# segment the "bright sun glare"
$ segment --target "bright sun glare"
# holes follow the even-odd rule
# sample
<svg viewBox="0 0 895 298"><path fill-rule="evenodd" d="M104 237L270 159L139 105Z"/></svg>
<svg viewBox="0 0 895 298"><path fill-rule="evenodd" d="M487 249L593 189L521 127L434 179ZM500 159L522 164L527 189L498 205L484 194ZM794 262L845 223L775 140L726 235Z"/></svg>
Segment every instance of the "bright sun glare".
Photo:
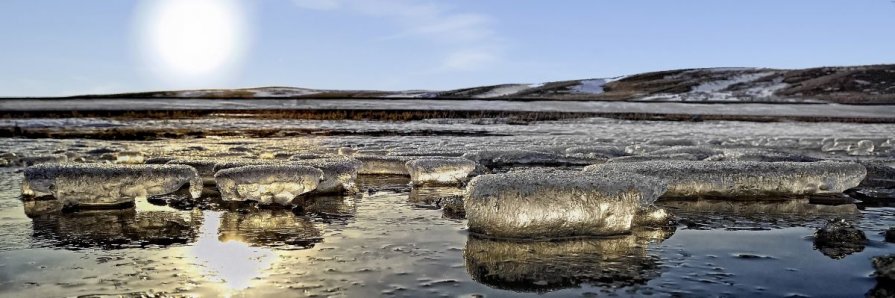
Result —
<svg viewBox="0 0 895 298"><path fill-rule="evenodd" d="M140 47L144 54L144 60L152 71L162 78L180 81L201 82L213 81L225 77L240 61L246 40L245 15L242 6L235 0L154 0L144 2L139 11L138 26L141 39Z"/></svg>

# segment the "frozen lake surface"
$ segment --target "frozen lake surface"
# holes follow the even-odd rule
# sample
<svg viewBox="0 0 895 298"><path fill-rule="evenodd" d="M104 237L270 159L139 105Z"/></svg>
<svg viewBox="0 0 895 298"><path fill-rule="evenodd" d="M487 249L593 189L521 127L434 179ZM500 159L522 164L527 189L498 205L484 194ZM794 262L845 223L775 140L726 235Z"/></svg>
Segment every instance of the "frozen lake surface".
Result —
<svg viewBox="0 0 895 298"><path fill-rule="evenodd" d="M809 198L742 200L660 200L656 203L676 216L674 226L664 229L635 229L631 234L614 237L551 242L510 242L481 239L469 234L466 220L439 209L437 198L463 195L460 187L409 186L409 177L360 175L357 194L317 197L301 212L222 203L211 191L192 204L175 204L170 201L138 199L131 209L48 213L47 201L21 201L22 166L15 162L55 156L78 163L113 163L125 156L180 158L274 160L296 156L337 154L339 148L350 147L362 154L392 156L456 156L480 150L522 149L599 164L611 158L689 159L724 160L753 157L872 162L891 166L895 160L895 124L706 121L700 122L639 121L593 118L517 123L503 119L432 119L416 121L381 121L261 119L212 116L194 119L134 120L99 118L0 119L0 127L80 133L82 137L50 138L0 138L0 152L11 165L0 170L0 296L51 296L156 294L219 296L444 296L535 296L558 297L614 294L673 296L860 296L883 287L872 276L871 258L895 252L895 244L884 242L883 232L895 224L892 192L884 190L862 201ZM831 257L814 247L813 233L835 217L854 223L870 239L859 251ZM824 105L708 105L685 105L679 109L717 113L738 108L760 113L833 113ZM216 131L196 137L107 140L109 129ZM562 110L595 109L612 105L619 109L646 109L635 103L549 103ZM251 105L323 107L341 101L258 101ZM543 108L529 103L463 101L468 105L486 105L492 108ZM849 106L847 111L864 117L891 116L884 108ZM251 134L260 128L294 133L261 138ZM493 169L502 172L545 165L512 164ZM585 165L551 165L554 169L578 171ZM187 109L193 103L179 100L168 104ZM429 101L433 107L450 106L442 101ZM71 100L60 108L79 108ZM394 109L405 105L398 101L388 101ZM15 108L6 99L2 109Z"/></svg>

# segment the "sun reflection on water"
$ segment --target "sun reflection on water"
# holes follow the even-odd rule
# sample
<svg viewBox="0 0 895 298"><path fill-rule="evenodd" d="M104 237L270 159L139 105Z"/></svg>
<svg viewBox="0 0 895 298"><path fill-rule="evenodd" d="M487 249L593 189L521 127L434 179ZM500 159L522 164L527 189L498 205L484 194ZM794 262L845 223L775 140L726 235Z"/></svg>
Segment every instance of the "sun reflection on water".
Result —
<svg viewBox="0 0 895 298"><path fill-rule="evenodd" d="M217 282L222 282L230 294L246 289L251 286L252 280L262 276L265 270L270 268L276 258L276 254L271 249L259 247L252 247L247 243L231 240L223 242L218 240L218 231L220 227L221 212L205 211L203 223L198 241L188 252L198 261L198 267L201 275L210 281Z"/></svg>

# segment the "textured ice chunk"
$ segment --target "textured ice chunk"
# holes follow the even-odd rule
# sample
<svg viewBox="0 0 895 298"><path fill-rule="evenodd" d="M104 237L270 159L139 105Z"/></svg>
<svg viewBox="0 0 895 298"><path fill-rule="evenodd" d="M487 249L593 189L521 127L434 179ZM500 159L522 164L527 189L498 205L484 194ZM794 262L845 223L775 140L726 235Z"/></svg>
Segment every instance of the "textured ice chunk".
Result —
<svg viewBox="0 0 895 298"><path fill-rule="evenodd" d="M863 187L891 188L895 188L895 162L865 161L860 162L867 170L867 177L861 182L860 186Z"/></svg>
<svg viewBox="0 0 895 298"><path fill-rule="evenodd" d="M611 163L588 166L583 171L590 172L623 172L634 173L664 179L669 185L664 197L751 197L780 196L840 193L859 184L864 178L867 171L862 165L854 163L820 162L760 162L706 161L646 161L648 162Z"/></svg>
<svg viewBox="0 0 895 298"><path fill-rule="evenodd" d="M862 140L854 144L848 146L847 151L849 155L872 155L875 148L875 146L873 142L869 140Z"/></svg>
<svg viewBox="0 0 895 298"><path fill-rule="evenodd" d="M130 152L120 152L116 154L116 163L123 164L144 164L145 155L141 152L134 152L128 151Z"/></svg>
<svg viewBox="0 0 895 298"><path fill-rule="evenodd" d="M306 160L293 162L294 164L310 166L319 169L323 172L323 179L316 188L315 193L323 194L334 193L340 193L353 190L355 187L355 182L358 172L362 165L361 161L351 158L329 158L327 159L320 159Z"/></svg>
<svg viewBox="0 0 895 298"><path fill-rule="evenodd" d="M664 190L662 185L649 178L632 175L591 175L569 171L528 171L502 174L485 175L474 178L468 186L464 204L470 232L496 238L558 238L576 236L594 236L622 234L630 230L636 213L641 207L656 200Z"/></svg>
<svg viewBox="0 0 895 298"><path fill-rule="evenodd" d="M355 158L363 163L362 167L359 169L358 174L369 175L409 175L405 163L414 159L412 157L398 156L384 156L362 155L356 155Z"/></svg>
<svg viewBox="0 0 895 298"><path fill-rule="evenodd" d="M234 160L221 161L217 162L213 167L213 172L216 173L223 170L240 167L259 165L277 165L284 164L284 161L261 160L243 159L232 159Z"/></svg>
<svg viewBox="0 0 895 298"><path fill-rule="evenodd" d="M288 205L296 196L315 190L323 177L323 171L312 167L293 165L255 165L222 170L215 174L215 179L224 201L243 201L248 200L257 201L263 204L273 204Z"/></svg>
<svg viewBox="0 0 895 298"><path fill-rule="evenodd" d="M485 150L463 154L463 158L471 160L490 168L519 165L582 165L591 164L593 161L571 157L566 157L562 155L551 153L527 150L521 150L512 149L508 150Z"/></svg>
<svg viewBox="0 0 895 298"><path fill-rule="evenodd" d="M99 164L44 164L25 168L22 194L27 197L53 196L67 206L97 206L133 203L134 199L173 193L189 183L189 191L193 198L198 198L201 193L202 184L194 168L181 165L121 165Z"/></svg>
<svg viewBox="0 0 895 298"><path fill-rule="evenodd" d="M643 227L661 227L668 226L672 219L672 215L662 208L652 205L641 207L635 215L634 226Z"/></svg>
<svg viewBox="0 0 895 298"><path fill-rule="evenodd" d="M822 142L821 150L825 152L838 151L847 151L850 145L850 142L846 140L833 139L829 138L824 138Z"/></svg>
<svg viewBox="0 0 895 298"><path fill-rule="evenodd" d="M42 164L63 163L68 161L68 156L61 154L49 154L47 155L41 155L20 157L15 160L15 165L20 166L25 166L25 167Z"/></svg>
<svg viewBox="0 0 895 298"><path fill-rule="evenodd" d="M664 240L667 234L636 230L630 235L600 239L584 239L561 241L524 242L502 241L472 237L468 239L464 252L467 271L474 280L492 287L514 291L544 293L565 288L576 288L586 283L617 287L626 286L643 283L660 275L659 259L649 255L646 248L650 242Z"/></svg>
<svg viewBox="0 0 895 298"><path fill-rule="evenodd" d="M476 163L470 160L462 158L424 158L406 162L406 168L410 175L413 184L422 185L428 184L437 185L446 185L461 184L476 168Z"/></svg>
<svg viewBox="0 0 895 298"><path fill-rule="evenodd" d="M338 152L339 155L350 156L351 156L357 153L357 150L353 148L349 147L340 147L337 152Z"/></svg>

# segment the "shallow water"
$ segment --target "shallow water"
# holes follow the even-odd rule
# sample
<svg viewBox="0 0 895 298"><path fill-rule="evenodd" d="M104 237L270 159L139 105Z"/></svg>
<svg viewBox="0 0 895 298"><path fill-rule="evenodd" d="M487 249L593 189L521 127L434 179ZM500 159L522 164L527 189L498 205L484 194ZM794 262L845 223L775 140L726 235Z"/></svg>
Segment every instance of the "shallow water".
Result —
<svg viewBox="0 0 895 298"><path fill-rule="evenodd" d="M739 296L764 295L853 296L863 294L875 286L869 257L893 252L893 245L882 242L881 230L895 223L895 208L869 208L856 215L872 243L861 252L836 260L815 251L809 235L827 219L852 214L856 209L840 208L806 217L783 215L773 219L762 219L766 214L725 214L723 209L679 212L681 221L718 223L690 227L680 224L675 231L642 231L620 238L538 244L489 241L469 237L463 221L443 217L442 211L416 207L407 192L376 191L356 197L327 198L328 207L321 208L346 215L333 220L317 215L299 216L287 210L201 210L183 211L139 202L134 211L96 211L28 219L14 189L7 188L1 193L3 242L0 246L0 294L19 296L55 296L163 292L169 294L236 295L329 295L364 296L390 294L405 296L452 296L478 294L501 296L528 293L560 296L608 292L622 294L675 294L712 295L723 292ZM189 231L153 228L133 218L145 215L144 221L167 221L165 216L183 218ZM768 210L784 202L724 202L729 205ZM368 179L362 187L401 187L406 181ZM0 177L6 186L21 180L16 172L4 171ZM171 244L152 240L176 238ZM807 208L814 207L807 202L799 202Z"/></svg>
<svg viewBox="0 0 895 298"><path fill-rule="evenodd" d="M356 195L318 198L300 216L290 211L204 204L180 209L139 200L133 210L111 210L41 215L30 219L20 198L21 168L0 168L0 296L56 296L141 294L152 293L215 296L439 296L450 297L480 295L495 297L526 295L560 297L596 294L714 296L862 296L876 286L870 258L895 252L895 244L885 243L881 232L895 224L895 208L849 204L819 205L805 199L781 201L670 201L658 202L678 217L674 230L639 230L621 237L538 243L501 242L474 238L467 233L465 221L438 210L432 198L459 194L459 188L411 188L406 177L364 176L357 179L361 191ZM831 159L857 159L843 150L821 151L823 138L840 138L844 143L870 138L878 147L867 159L892 160L891 142L894 125L706 122L702 123L643 122L596 119L545 122L528 125L478 124L471 120L433 120L408 123L331 121L286 121L274 124L256 120L203 119L192 122L128 122L115 125L189 125L234 128L271 125L357 130L354 135L334 137L313 136L263 139L230 137L145 141L0 139L0 150L28 154L72 153L92 161L102 161L104 151L141 151L150 156L242 156L257 158L263 153L286 151L295 153L330 152L348 144L369 152L460 151L496 147L558 147L600 144L622 147L664 140L685 140L721 148L751 148L780 149ZM827 256L814 248L811 235L833 217L855 221L871 241L861 251L838 258ZM372 130L467 130L471 127L501 134L493 137L450 137L438 135L366 136ZM41 202L26 207L36 213Z"/></svg>

